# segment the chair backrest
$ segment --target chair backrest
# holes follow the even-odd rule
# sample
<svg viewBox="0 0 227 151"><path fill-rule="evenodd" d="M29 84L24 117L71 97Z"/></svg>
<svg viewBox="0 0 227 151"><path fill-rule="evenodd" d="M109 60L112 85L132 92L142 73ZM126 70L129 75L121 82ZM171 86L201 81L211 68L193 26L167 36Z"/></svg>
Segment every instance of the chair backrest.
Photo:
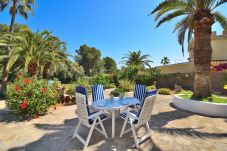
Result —
<svg viewBox="0 0 227 151"><path fill-rule="evenodd" d="M89 116L88 114L86 100L86 96L80 93L77 93L76 91L77 110L77 113L78 117L82 123L87 124L88 124L88 116Z"/></svg>
<svg viewBox="0 0 227 151"><path fill-rule="evenodd" d="M134 98L136 98L140 101L143 102L146 95L146 86L141 84L135 84L134 93Z"/></svg>
<svg viewBox="0 0 227 151"><path fill-rule="evenodd" d="M76 93L79 93L84 95L85 96L85 100L83 101L85 101L87 106L86 105L87 109L88 115L92 114L90 112L90 110L88 102L88 95L87 91L85 87L79 86L80 87L76 87ZM77 100L76 99L76 101L77 101Z"/></svg>
<svg viewBox="0 0 227 151"><path fill-rule="evenodd" d="M103 85L97 84L99 85L93 85L92 88L92 97L93 101L101 100L104 99L104 92Z"/></svg>
<svg viewBox="0 0 227 151"><path fill-rule="evenodd" d="M143 102L142 107L138 115L139 117L138 124L140 125L144 124L149 121L152 114L154 103L155 103L156 95L154 95L150 96L146 97L146 98Z"/></svg>
<svg viewBox="0 0 227 151"><path fill-rule="evenodd" d="M146 97L145 98L149 96L156 95L157 91L157 89L155 89L153 90L147 91L146 93Z"/></svg>

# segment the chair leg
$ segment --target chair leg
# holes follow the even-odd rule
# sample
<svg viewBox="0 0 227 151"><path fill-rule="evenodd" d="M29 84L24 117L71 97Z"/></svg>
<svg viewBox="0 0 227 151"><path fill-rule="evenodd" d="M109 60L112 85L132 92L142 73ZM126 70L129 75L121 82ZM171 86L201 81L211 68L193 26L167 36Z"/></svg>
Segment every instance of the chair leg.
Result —
<svg viewBox="0 0 227 151"><path fill-rule="evenodd" d="M123 136L125 128L126 128L127 123L128 119L128 114L125 119L125 121L123 125L122 130L120 136L120 138Z"/></svg>
<svg viewBox="0 0 227 151"><path fill-rule="evenodd" d="M87 147L89 142L93 131L96 124L97 118L94 119L96 120L94 120L88 135L87 138L87 139L84 145L84 151Z"/></svg>
<svg viewBox="0 0 227 151"><path fill-rule="evenodd" d="M101 126L103 132L106 138L108 138L106 131L104 127L101 119L99 118L101 117L98 117L99 123Z"/></svg>
<svg viewBox="0 0 227 151"><path fill-rule="evenodd" d="M139 149L139 144L136 133L135 127L131 124L131 128L132 130L135 143L137 149Z"/></svg>
<svg viewBox="0 0 227 151"><path fill-rule="evenodd" d="M79 123L77 125L72 138L74 139L75 138L77 133L78 133L79 128L81 124L81 121L79 121Z"/></svg>
<svg viewBox="0 0 227 151"><path fill-rule="evenodd" d="M147 130L149 133L150 135L151 132L150 127L147 121L146 126Z"/></svg>

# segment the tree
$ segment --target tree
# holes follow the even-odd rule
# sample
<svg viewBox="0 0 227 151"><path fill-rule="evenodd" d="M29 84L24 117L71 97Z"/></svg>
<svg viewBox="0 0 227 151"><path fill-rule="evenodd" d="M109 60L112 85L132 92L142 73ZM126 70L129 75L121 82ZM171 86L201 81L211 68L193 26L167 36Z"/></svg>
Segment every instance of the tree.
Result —
<svg viewBox="0 0 227 151"><path fill-rule="evenodd" d="M97 49L94 47L90 47L86 45L81 45L83 46L80 46L79 50L76 50L77 55L75 57L75 61L79 63L79 65L83 66L85 73L87 76L91 76L96 73L99 73L102 67L101 54L101 52Z"/></svg>
<svg viewBox="0 0 227 151"><path fill-rule="evenodd" d="M115 60L110 57L104 57L103 59L105 71L107 73L114 73L112 72L116 71L116 69L117 69Z"/></svg>
<svg viewBox="0 0 227 151"><path fill-rule="evenodd" d="M150 67L150 64L148 64L154 62L150 60L149 59L150 55L148 54L142 55L142 53L139 49L139 51L129 51L128 55L127 53L123 58L122 56L123 61L120 63L122 63L128 66L130 65L134 65L139 66L144 68L146 66Z"/></svg>
<svg viewBox="0 0 227 151"><path fill-rule="evenodd" d="M33 14L32 5L35 4L35 0L0 0L0 12L4 11L5 8L9 8L9 12L11 16L10 28L9 29L10 33L13 34L14 27L15 21L15 20L17 13L18 13L27 20L28 18L28 14L26 13L31 12L29 13ZM2 78L1 88L1 92L4 96L6 93L7 89L6 84L7 86L8 75L7 71L6 66L8 62L7 58L5 58L4 62L3 60ZM7 50L6 55L10 53L10 47L9 47L5 50Z"/></svg>
<svg viewBox="0 0 227 151"><path fill-rule="evenodd" d="M13 37L11 42L12 52L11 54L10 52L9 59L7 65L7 71L11 71L10 70L16 63L18 67L19 66L23 67L25 71L29 73L30 77L31 76L37 77L38 73L41 73L48 78L47 73L46 74L51 66L55 69L57 68L56 67L63 64L64 65L67 61L67 54L65 54L65 44L62 42L56 37L52 36L50 32L46 31L33 33L31 30L26 30L14 36Z"/></svg>
<svg viewBox="0 0 227 151"><path fill-rule="evenodd" d="M164 57L161 61L161 64L166 65L170 63L170 61L168 57Z"/></svg>
<svg viewBox="0 0 227 151"><path fill-rule="evenodd" d="M195 78L194 79L194 86L193 97L206 97L211 96L211 87L210 68L212 55L211 38L211 30L212 26L215 22L219 22L223 28L227 28L227 21L225 17L218 11L216 11L216 8L223 4L227 2L226 0L166 0L160 4L150 13L152 14L156 13L155 21L162 17L158 22L156 28L162 24L171 20L177 17L182 16L183 18L175 25L174 32L178 30L178 41L182 48L182 52L184 52L184 44L186 33L188 38L188 43L190 40L194 34L194 67ZM163 15L168 14L165 16Z"/></svg>

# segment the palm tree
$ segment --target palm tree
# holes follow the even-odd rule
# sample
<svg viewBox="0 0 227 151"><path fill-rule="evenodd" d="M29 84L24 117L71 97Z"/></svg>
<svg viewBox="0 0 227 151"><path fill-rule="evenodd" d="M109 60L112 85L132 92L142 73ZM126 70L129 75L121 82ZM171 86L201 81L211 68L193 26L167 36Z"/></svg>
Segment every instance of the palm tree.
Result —
<svg viewBox="0 0 227 151"><path fill-rule="evenodd" d="M128 55L127 53L124 57L121 58L124 60L120 62L128 66L129 65L136 65L140 66L144 68L146 66L150 67L150 64L148 64L154 62L150 60L149 59L150 55L148 54L142 55L142 54L140 50L138 51L129 51Z"/></svg>
<svg viewBox="0 0 227 151"><path fill-rule="evenodd" d="M11 16L10 28L10 32L13 33L13 29L15 21L16 15L18 13L24 18L27 20L28 18L28 12L32 14L33 15L32 5L35 4L35 0L0 0L0 12L4 11L5 8L9 7L9 12Z"/></svg>
<svg viewBox="0 0 227 151"><path fill-rule="evenodd" d="M64 43L60 42L56 37L54 37L47 31L40 32L38 31L35 33L29 30L26 30L21 33L17 35L14 36L13 41L12 50L14 50L10 54L9 60L7 66L7 71L9 71L13 65L17 62L21 62L21 66L23 66L24 70L28 72L30 76L36 77L37 76L39 72L44 74L47 75L47 73L43 73L44 72L48 72L50 67L53 66L55 69L58 63L63 63L67 61L67 57L64 52L61 48ZM58 43L55 42L58 41Z"/></svg>
<svg viewBox="0 0 227 151"><path fill-rule="evenodd" d="M35 4L35 0L0 0L0 12L4 11L5 8L9 8L9 12L11 16L10 28L9 29L10 33L13 34L14 28L15 20L17 13L18 13L27 20L28 18L28 14L26 13L31 12L29 13L33 14L32 5ZM6 84L7 86L8 75L7 71L6 66L8 62L7 58L6 58L3 63L2 76L1 91L4 96L7 90ZM7 50L6 54L9 54L11 50L10 51L10 47L8 47Z"/></svg>
<svg viewBox="0 0 227 151"><path fill-rule="evenodd" d="M164 57L161 61L161 64L166 65L170 63L170 61L168 57Z"/></svg>
<svg viewBox="0 0 227 151"><path fill-rule="evenodd" d="M191 39L194 35L194 68L195 75L194 82L194 89L193 93L194 97L206 97L211 96L211 87L210 68L212 55L211 38L211 31L212 25L216 22L220 23L223 28L227 28L227 22L225 17L218 11L216 11L216 8L225 3L227 0L166 0L160 4L150 13L152 14L156 13L155 20L156 22L160 17L164 17L158 21L156 28L162 24L171 20L177 17L182 16L183 18L175 25L174 32L178 30L178 41L182 48L182 52L184 52L184 47L183 47L185 39L186 33L188 38L188 43ZM163 15L168 14L165 16Z"/></svg>

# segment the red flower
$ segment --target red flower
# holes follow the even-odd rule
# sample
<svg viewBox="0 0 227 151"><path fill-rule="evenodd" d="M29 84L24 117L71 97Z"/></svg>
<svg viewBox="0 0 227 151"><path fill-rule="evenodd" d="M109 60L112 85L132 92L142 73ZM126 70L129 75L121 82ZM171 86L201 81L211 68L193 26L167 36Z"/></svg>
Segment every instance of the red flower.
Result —
<svg viewBox="0 0 227 151"><path fill-rule="evenodd" d="M23 104L27 105L28 101L29 100L24 100L22 104Z"/></svg>
<svg viewBox="0 0 227 151"><path fill-rule="evenodd" d="M46 92L47 88L42 88L42 91L43 93Z"/></svg>
<svg viewBox="0 0 227 151"><path fill-rule="evenodd" d="M26 104L23 103L19 106L23 109L25 109L27 107Z"/></svg>
<svg viewBox="0 0 227 151"><path fill-rule="evenodd" d="M15 88L17 92L21 92L21 88L19 86L15 86L17 87Z"/></svg>
<svg viewBox="0 0 227 151"><path fill-rule="evenodd" d="M28 96L31 94L27 93L24 95L28 97Z"/></svg>
<svg viewBox="0 0 227 151"><path fill-rule="evenodd" d="M26 84L30 83L30 80L29 79L25 79L24 81Z"/></svg>
<svg viewBox="0 0 227 151"><path fill-rule="evenodd" d="M36 114L34 118L37 118L35 119L39 118L39 114Z"/></svg>

